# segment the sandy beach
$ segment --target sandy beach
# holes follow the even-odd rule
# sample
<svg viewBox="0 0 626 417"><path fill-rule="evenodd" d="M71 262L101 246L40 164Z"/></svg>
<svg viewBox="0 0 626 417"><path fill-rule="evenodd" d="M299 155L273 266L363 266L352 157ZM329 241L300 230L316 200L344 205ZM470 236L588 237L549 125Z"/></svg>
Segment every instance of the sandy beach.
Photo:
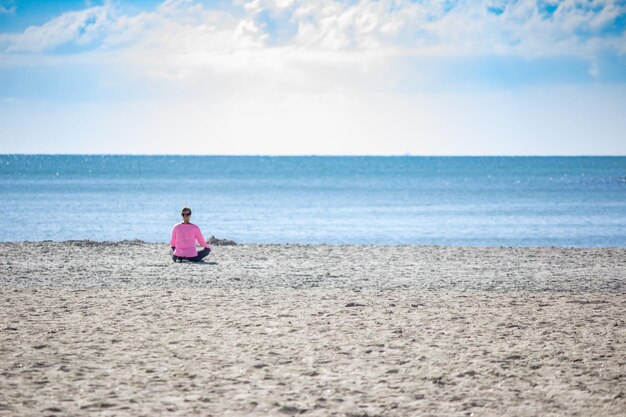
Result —
<svg viewBox="0 0 626 417"><path fill-rule="evenodd" d="M535 416L626 416L626 249L484 248L389 246L263 245L217 246L204 264L174 264L168 257L168 245L130 241L112 243L82 242L0 243L0 416L189 416Z"/></svg>

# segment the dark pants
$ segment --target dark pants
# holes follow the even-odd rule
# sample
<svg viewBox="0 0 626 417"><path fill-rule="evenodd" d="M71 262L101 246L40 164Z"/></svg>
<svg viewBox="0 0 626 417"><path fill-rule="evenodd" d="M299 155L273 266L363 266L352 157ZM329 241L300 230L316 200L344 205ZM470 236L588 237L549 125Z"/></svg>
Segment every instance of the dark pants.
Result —
<svg viewBox="0 0 626 417"><path fill-rule="evenodd" d="M207 256L208 256L210 252L210 248L204 248L204 249L199 252L198 252L197 256L193 257L181 257L173 255L172 256L173 261L176 262L178 261L181 262L185 260L193 262L198 262L202 260Z"/></svg>

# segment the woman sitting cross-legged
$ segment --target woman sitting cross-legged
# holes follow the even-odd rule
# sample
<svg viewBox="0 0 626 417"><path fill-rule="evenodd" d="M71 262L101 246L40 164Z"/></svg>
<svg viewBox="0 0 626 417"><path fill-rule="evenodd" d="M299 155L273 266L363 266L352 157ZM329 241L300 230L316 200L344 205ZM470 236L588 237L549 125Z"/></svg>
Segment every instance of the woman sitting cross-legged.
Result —
<svg viewBox="0 0 626 417"><path fill-rule="evenodd" d="M199 262L210 253L211 248L204 239L199 227L197 225L190 223L191 209L185 206L180 213L184 220L173 227L170 245L172 252L172 258L174 262L181 262L184 260L195 262ZM205 248L198 253L195 245L196 241Z"/></svg>

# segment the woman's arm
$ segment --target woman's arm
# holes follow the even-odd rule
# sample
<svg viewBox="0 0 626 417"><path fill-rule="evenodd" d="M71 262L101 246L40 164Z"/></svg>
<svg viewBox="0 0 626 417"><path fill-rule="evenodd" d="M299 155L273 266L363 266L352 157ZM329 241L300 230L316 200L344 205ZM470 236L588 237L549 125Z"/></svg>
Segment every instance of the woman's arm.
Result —
<svg viewBox="0 0 626 417"><path fill-rule="evenodd" d="M175 226L172 230L172 233L170 242L170 246L171 248L175 248L176 246L176 229Z"/></svg>
<svg viewBox="0 0 626 417"><path fill-rule="evenodd" d="M202 234L199 227L197 227L196 232L196 239L201 246L211 249L210 245L207 243Z"/></svg>

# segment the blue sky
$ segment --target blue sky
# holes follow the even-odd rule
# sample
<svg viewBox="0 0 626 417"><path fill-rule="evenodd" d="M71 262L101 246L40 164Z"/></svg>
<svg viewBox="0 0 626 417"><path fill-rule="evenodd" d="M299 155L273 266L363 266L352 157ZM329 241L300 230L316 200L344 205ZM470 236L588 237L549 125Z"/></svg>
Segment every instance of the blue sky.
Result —
<svg viewBox="0 0 626 417"><path fill-rule="evenodd" d="M139 1L0 1L0 153L334 154L421 155L625 155L626 147L626 1L424 0L337 1L333 0Z"/></svg>

